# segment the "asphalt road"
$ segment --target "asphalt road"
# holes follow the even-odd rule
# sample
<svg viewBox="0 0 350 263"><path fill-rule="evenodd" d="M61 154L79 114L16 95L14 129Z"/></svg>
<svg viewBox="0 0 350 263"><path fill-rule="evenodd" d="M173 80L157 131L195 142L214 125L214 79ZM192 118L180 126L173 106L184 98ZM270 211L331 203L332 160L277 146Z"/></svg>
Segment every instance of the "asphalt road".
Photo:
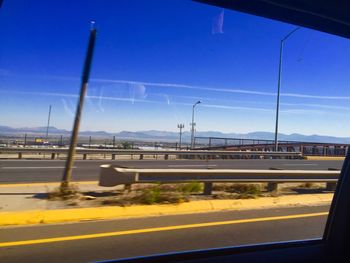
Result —
<svg viewBox="0 0 350 263"><path fill-rule="evenodd" d="M252 159L248 160L212 160L208 161L202 160L173 160L171 161L159 160L81 160L75 161L73 171L73 181L98 180L99 172L99 166L102 164L113 164L126 167L145 168L192 168L239 169L265 169L274 168L302 170L326 170L330 168L340 169L342 165L343 161L326 160L320 161L280 159ZM61 160L0 160L0 183L40 182L56 182L60 181L64 170L65 161Z"/></svg>
<svg viewBox="0 0 350 263"><path fill-rule="evenodd" d="M151 217L145 218L90 222L67 224L31 226L22 227L0 228L0 262L48 262L52 263L59 262L87 262L171 252L229 246L307 239L318 238L322 237L327 216L323 214L319 215L314 213L328 212L329 206L322 206L318 207L298 207L263 210L215 212L185 215ZM17 243L12 246L4 247L4 242L22 241L29 239L31 244L21 245ZM92 236L84 239L84 235L89 235L98 233L110 233L109 236L100 237ZM65 237L62 241L48 243L47 238ZM224 222L231 221L227 224L202 225L206 223ZM137 233L120 233L127 230L141 230ZM187 226L185 229L172 229L172 226ZM241 219L258 219L251 222L242 222ZM283 218L270 219L277 216L287 216ZM188 224L203 224L196 227ZM76 240L65 240L75 236ZM296 219L294 215L301 215L302 217ZM43 243L32 244L38 240ZM170 229L164 229L159 227L170 227ZM147 231L151 228L155 231Z"/></svg>

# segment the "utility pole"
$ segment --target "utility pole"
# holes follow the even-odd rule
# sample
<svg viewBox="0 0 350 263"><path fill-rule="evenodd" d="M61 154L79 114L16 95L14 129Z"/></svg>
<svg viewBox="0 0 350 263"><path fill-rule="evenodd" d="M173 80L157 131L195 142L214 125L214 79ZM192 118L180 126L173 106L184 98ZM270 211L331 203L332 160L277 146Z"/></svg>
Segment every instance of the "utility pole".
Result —
<svg viewBox="0 0 350 263"><path fill-rule="evenodd" d="M178 127L180 131L179 132L179 149L181 150L182 135L182 129L184 128L184 124L178 124L177 127Z"/></svg>
<svg viewBox="0 0 350 263"><path fill-rule="evenodd" d="M191 131L191 149L195 148L194 147L194 133L195 127L194 116L195 106L201 103L201 101L197 101L192 107L192 116Z"/></svg>
<svg viewBox="0 0 350 263"><path fill-rule="evenodd" d="M51 115L51 110L52 106L50 104L49 108L48 117L47 125L46 134L46 141L48 141L49 128Z"/></svg>
<svg viewBox="0 0 350 263"><path fill-rule="evenodd" d="M86 94L91 66L94 48L97 30L96 30L94 22L91 22L91 26L88 47L85 60L81 82L81 86L79 100L77 106L70 144L70 146L63 177L62 178L61 186L60 187L61 193L65 193L69 188L69 184L71 180L73 163L74 161L75 149L77 142L78 135L81 117L84 102L84 98Z"/></svg>
<svg viewBox="0 0 350 263"><path fill-rule="evenodd" d="M274 142L275 146L275 151L278 151L278 130L279 118L279 114L280 94L281 83L282 71L282 62L283 52L284 42L295 32L299 29L301 28L299 27L297 27L285 36L280 42L280 50L279 63L278 82L277 98L276 109L276 114L275 133L275 138Z"/></svg>

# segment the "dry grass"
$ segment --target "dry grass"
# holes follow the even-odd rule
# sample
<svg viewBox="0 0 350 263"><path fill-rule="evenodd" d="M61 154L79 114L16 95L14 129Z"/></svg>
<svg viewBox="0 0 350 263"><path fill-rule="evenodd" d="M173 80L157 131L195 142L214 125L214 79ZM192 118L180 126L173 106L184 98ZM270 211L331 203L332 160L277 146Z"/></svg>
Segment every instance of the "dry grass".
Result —
<svg viewBox="0 0 350 263"><path fill-rule="evenodd" d="M213 189L215 191L219 191L229 193L227 194L222 193L216 196L216 197L220 196L224 197L225 196L230 198L239 199L243 199L256 198L260 196L262 191L262 189L261 185L257 184L244 184L232 183L229 183L225 184L214 184Z"/></svg>
<svg viewBox="0 0 350 263"><path fill-rule="evenodd" d="M113 205L119 205L124 206L136 204L177 204L190 201L190 194L201 192L203 188L203 184L196 182L190 182L192 183L174 184L161 184L153 185L155 184L138 185L134 185L131 191L125 191L121 194L113 197L107 198L102 201L102 204Z"/></svg>
<svg viewBox="0 0 350 263"><path fill-rule="evenodd" d="M62 188L59 187L48 193L48 200L65 200L76 199L81 198L82 194L79 191L78 187L75 185L69 185L68 187Z"/></svg>
<svg viewBox="0 0 350 263"><path fill-rule="evenodd" d="M308 183L301 184L300 187L305 188L314 188L315 186L316 185L310 182L306 182Z"/></svg>

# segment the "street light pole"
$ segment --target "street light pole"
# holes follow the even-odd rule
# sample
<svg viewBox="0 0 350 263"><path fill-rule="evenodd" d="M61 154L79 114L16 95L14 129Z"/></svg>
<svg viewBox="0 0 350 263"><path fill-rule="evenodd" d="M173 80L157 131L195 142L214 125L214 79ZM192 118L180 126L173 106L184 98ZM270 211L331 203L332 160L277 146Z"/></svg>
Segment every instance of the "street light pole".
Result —
<svg viewBox="0 0 350 263"><path fill-rule="evenodd" d="M49 129L51 114L51 110L52 106L50 104L49 108L48 117L47 125L46 134L46 141L48 141Z"/></svg>
<svg viewBox="0 0 350 263"><path fill-rule="evenodd" d="M92 61L93 54L97 30L96 29L92 21L91 25L89 41L86 55L85 60L81 81L81 85L79 99L77 106L72 133L68 155L61 183L60 189L62 193L69 189L69 184L71 180L72 170L74 159L75 152L75 148L77 143L79 129L82 111L83 109L84 99L86 94L89 78Z"/></svg>
<svg viewBox="0 0 350 263"><path fill-rule="evenodd" d="M278 151L278 133L279 115L280 95L281 82L282 70L282 62L283 54L284 42L295 32L301 28L299 27L297 27L285 36L280 42L280 50L279 63L278 82L277 98L276 107L276 114L275 133L275 138L274 142L275 146L275 151Z"/></svg>
<svg viewBox="0 0 350 263"><path fill-rule="evenodd" d="M195 148L194 147L194 126L195 128L194 116L195 106L201 103L201 101L197 101L193 106L192 111L192 116L191 131L191 149Z"/></svg>
<svg viewBox="0 0 350 263"><path fill-rule="evenodd" d="M184 128L184 124L179 124L176 126L180 129L179 136L179 149L181 150L182 135L182 129Z"/></svg>

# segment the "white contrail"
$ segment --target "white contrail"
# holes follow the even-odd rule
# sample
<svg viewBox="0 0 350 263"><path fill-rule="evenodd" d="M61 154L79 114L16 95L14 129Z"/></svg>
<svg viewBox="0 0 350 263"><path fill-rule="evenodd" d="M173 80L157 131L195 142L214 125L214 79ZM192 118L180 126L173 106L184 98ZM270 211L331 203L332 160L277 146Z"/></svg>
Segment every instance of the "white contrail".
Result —
<svg viewBox="0 0 350 263"><path fill-rule="evenodd" d="M31 92L23 91L5 90L0 90L0 93L7 93L23 95L32 95L45 96L49 96L66 97L77 98L78 96L79 95L63 93L59 93L41 92Z"/></svg>
<svg viewBox="0 0 350 263"><path fill-rule="evenodd" d="M294 114L322 114L322 115L327 113L327 112L320 110L316 110L300 109L287 109L285 110L280 110L281 113Z"/></svg>
<svg viewBox="0 0 350 263"><path fill-rule="evenodd" d="M301 106L306 107L321 108L325 109L342 110L350 110L350 107L338 106L333 105L319 104L315 104L295 103L281 103L281 105L290 106Z"/></svg>
<svg viewBox="0 0 350 263"><path fill-rule="evenodd" d="M221 109L225 109L240 110L248 110L259 111L263 111L274 112L274 110L272 109L260 108L252 107L248 107L232 106L224 105L206 104L201 104L201 107L205 107Z"/></svg>
<svg viewBox="0 0 350 263"><path fill-rule="evenodd" d="M170 99L166 101L156 101L154 100L117 97L99 96L88 95L87 98L90 99L95 99L99 101L103 100L120 101L125 102L140 103L159 104L176 105L189 106L193 106L193 103L176 102L174 101L170 102ZM65 109L69 115L73 115L72 105L69 105L68 106L68 102L71 104L71 102L64 99L65 97L72 98L78 98L78 95L72 94L59 93L39 92L30 92L7 90L0 90L0 92L7 93L27 95L53 96L61 97L63 105ZM265 108L255 107L237 106L223 105L203 103L201 106L202 107L221 109L236 110L262 111L269 112L273 112L276 110L273 108ZM282 109L281 112L288 113L302 114L309 113L313 113L322 114L326 113L326 111L302 109L298 108L296 109ZM350 108L346 107L324 105L314 104L301 104L285 103L285 105L294 106L310 106L324 108L333 109L337 109L350 110ZM275 105L272 102L271 105ZM229 102L229 100L226 101Z"/></svg>
<svg viewBox="0 0 350 263"><path fill-rule="evenodd" d="M170 83L145 82L134 81L124 80L101 79L100 79L92 79L92 81L97 82L106 82L124 84L130 84L137 85L137 84L146 86L161 87L165 87L180 88L198 90L202 90L218 92L238 93L247 94L261 95L272 96L276 96L276 93L264 92L250 90L234 89L213 88L209 87L204 87L189 85Z"/></svg>
<svg viewBox="0 0 350 263"><path fill-rule="evenodd" d="M107 82L123 84L139 84L147 86L162 87L167 87L180 88L198 90L203 90L217 92L233 93L248 94L255 95L270 96L274 96L278 95L274 92L263 92L254 90L236 89L231 89L217 88L197 86L172 83L145 82L122 80L104 79L96 78L91 81L98 82ZM305 94L293 93L281 93L281 96L288 97L308 98L315 99L319 99L338 100L340 99L345 100L349 100L350 96L325 96Z"/></svg>
<svg viewBox="0 0 350 263"><path fill-rule="evenodd" d="M136 102L146 103L157 104L164 104L164 103L160 101L156 101L141 99L130 98L116 97L98 96L87 96L87 98L94 99L108 100L115 101L131 102L133 105Z"/></svg>
<svg viewBox="0 0 350 263"><path fill-rule="evenodd" d="M72 94L59 93L39 92L26 92L22 91L4 90L0 90L0 93L9 93L13 94L30 95L46 96L65 97L74 98L78 98L78 95ZM123 97L111 97L101 96L87 95L86 98L91 99L102 100L100 99L107 100L123 101L128 102L140 102L149 103L162 104L162 102L146 100L144 99L122 98Z"/></svg>
<svg viewBox="0 0 350 263"><path fill-rule="evenodd" d="M168 87L189 89L198 90L203 90L217 92L246 94L268 96L277 96L276 92L263 92L255 90L237 89L230 89L198 86L194 85L190 85L173 83L149 82L126 80L105 79L99 78L92 78L90 82L102 82L113 83L126 84L141 85L159 87ZM292 93L281 93L281 96L286 97L292 97L310 99L335 100L350 100L350 96L332 96L324 95L326 96L308 94ZM45 76L45 78L63 79L72 80L79 80L79 78L73 77L51 76Z"/></svg>
<svg viewBox="0 0 350 263"><path fill-rule="evenodd" d="M311 95L305 94L287 93L281 93L281 96L290 97L306 98L321 99L337 100L342 99L342 100L346 100L350 99L350 97L348 96L325 96Z"/></svg>
<svg viewBox="0 0 350 263"><path fill-rule="evenodd" d="M247 100L241 101L243 100L227 99L221 99L205 97L194 96L174 95L168 96L170 98L179 98L184 99L199 100L208 102L209 101L227 103L238 103L257 104L274 106L277 104L274 102L267 102L252 100ZM289 103L281 102L280 105L285 106L294 106L301 107L299 106L308 107L325 109L344 110L350 110L350 107L339 106L333 105L322 104L318 104L308 103L310 104L302 103ZM162 97L166 96L164 93L149 93L149 95L158 96Z"/></svg>
<svg viewBox="0 0 350 263"><path fill-rule="evenodd" d="M169 83L150 82L135 81L125 80L103 79L99 78L94 78L90 80L93 82L105 82L114 83L125 84L144 85L150 86L169 87L173 87L186 88L190 88L194 86L181 84Z"/></svg>

